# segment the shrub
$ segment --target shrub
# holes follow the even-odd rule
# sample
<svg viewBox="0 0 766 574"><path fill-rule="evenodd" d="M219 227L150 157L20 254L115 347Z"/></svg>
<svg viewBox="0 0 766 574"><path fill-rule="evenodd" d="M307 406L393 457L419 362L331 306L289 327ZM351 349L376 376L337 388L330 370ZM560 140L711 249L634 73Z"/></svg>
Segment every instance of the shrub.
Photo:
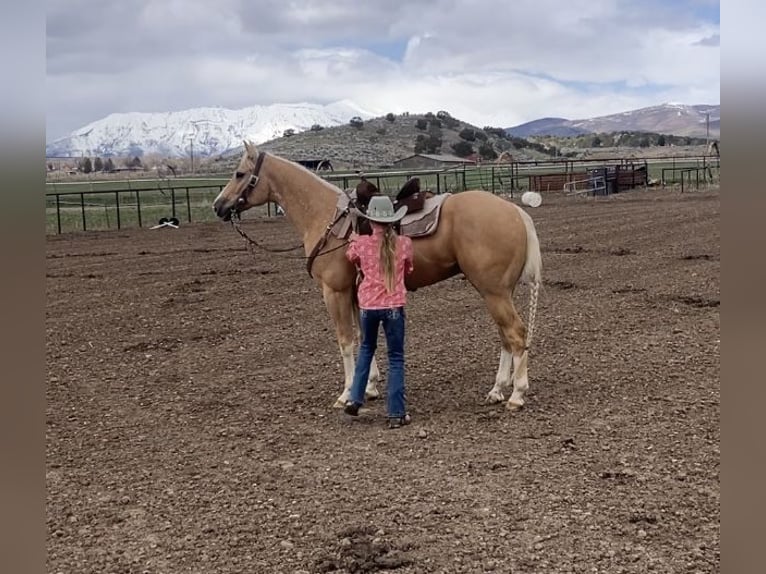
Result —
<svg viewBox="0 0 766 574"><path fill-rule="evenodd" d="M474 152L473 146L467 141L461 141L451 146L454 153L459 157L466 157L470 155Z"/></svg>
<svg viewBox="0 0 766 574"><path fill-rule="evenodd" d="M491 143L487 142L483 142L479 147L478 151L480 155L483 159L490 160L495 160L498 156Z"/></svg>

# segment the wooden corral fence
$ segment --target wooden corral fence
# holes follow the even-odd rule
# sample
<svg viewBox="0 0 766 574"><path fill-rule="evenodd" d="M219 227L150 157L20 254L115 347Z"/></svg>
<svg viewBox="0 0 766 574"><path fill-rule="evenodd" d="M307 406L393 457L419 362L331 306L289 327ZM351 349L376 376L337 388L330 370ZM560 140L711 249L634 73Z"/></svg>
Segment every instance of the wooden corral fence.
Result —
<svg viewBox="0 0 766 574"><path fill-rule="evenodd" d="M577 191L583 188L595 190L602 189L605 194L616 193L648 185L648 165L646 161L642 164L627 163L583 170L560 173L533 175L529 175L529 184L530 190L539 192L556 191ZM603 182L603 186L598 186L596 182Z"/></svg>

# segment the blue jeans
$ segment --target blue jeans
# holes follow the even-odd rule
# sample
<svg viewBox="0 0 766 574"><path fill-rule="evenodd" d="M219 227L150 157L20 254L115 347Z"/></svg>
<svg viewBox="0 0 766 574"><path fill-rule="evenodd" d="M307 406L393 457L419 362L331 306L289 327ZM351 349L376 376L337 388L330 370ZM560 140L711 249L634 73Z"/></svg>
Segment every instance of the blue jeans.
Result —
<svg viewBox="0 0 766 574"><path fill-rule="evenodd" d="M387 344L388 362L387 409L389 418L402 417L406 415L405 404L404 355L405 327L406 316L404 307L387 309L360 309L361 337L361 343L353 381L350 391L350 401L360 405L364 403L364 396L367 385L371 363L376 350L379 326L382 322Z"/></svg>

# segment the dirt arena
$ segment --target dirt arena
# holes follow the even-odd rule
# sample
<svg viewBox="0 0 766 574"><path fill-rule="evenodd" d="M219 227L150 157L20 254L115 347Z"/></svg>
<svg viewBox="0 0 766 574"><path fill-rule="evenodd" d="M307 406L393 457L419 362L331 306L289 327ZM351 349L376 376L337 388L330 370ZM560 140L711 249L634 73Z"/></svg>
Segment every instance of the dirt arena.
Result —
<svg viewBox="0 0 766 574"><path fill-rule="evenodd" d="M369 403L369 413L352 422L331 406L342 389L342 363L319 291L305 272L305 262L260 252L254 258L235 231L225 223L186 225L177 230L129 230L48 237L47 247L47 496L48 572L129 574L232 573L481 572L532 573L597 572L718 572L720 563L719 192L634 191L607 198L547 198L541 207L529 210L536 222L543 249L544 281L530 363L530 387L526 408L516 414L482 402L493 384L500 351L495 329L476 292L459 277L409 295L406 383L413 424L398 430L386 429L384 400ZM272 247L293 244L298 236L284 219L248 223L247 231ZM378 360L385 377L385 344L381 338ZM525 287L516 294L526 318Z"/></svg>

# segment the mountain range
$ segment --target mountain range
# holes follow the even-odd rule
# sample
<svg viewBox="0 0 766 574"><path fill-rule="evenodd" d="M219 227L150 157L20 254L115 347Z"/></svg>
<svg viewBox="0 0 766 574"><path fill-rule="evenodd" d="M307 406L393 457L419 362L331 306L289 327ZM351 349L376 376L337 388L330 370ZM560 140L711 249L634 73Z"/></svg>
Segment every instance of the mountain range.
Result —
<svg viewBox="0 0 766 574"><path fill-rule="evenodd" d="M173 112L151 113L115 113L87 125L46 145L46 157L141 157L154 154L169 158L217 156L233 149L240 149L245 138L257 144L281 138L287 129L299 133L317 126L328 127L347 125L353 117L368 120L378 116L347 99L326 105L306 103L253 106L236 110L221 108L198 108ZM720 105L690 105L669 103L615 114L585 119L543 118L505 129L509 134L521 138L536 136L573 136L591 133L605 133L625 131L642 131L687 136L705 137L707 116L711 137L720 138Z"/></svg>
<svg viewBox="0 0 766 574"><path fill-rule="evenodd" d="M197 108L174 112L154 113L115 113L76 130L68 136L46 144L46 157L120 157L156 154L166 157L189 157L190 152L199 157L209 157L233 148L240 148L244 139L259 143L279 137L287 130L302 132L317 124L326 127L346 124L354 117L368 119L375 116L347 99L326 105L306 103L294 104L277 103L263 106L257 105L235 110L217 107Z"/></svg>
<svg viewBox="0 0 766 574"><path fill-rule="evenodd" d="M677 103L668 103L660 105L586 119L572 120L561 118L544 118L521 124L507 129L508 133L516 137L549 136L567 137L593 133L607 133L627 131L649 132L692 137L706 137L708 126L710 138L720 138L720 105L688 105Z"/></svg>

